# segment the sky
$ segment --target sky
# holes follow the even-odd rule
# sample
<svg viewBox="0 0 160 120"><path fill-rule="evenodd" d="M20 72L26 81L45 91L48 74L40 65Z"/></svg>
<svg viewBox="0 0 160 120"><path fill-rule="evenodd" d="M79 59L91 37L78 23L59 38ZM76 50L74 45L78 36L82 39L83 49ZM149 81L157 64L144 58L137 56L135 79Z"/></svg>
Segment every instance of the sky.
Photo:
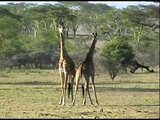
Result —
<svg viewBox="0 0 160 120"><path fill-rule="evenodd" d="M110 6L113 6L120 9L125 8L129 5L136 5L140 4L145 5L154 4L155 5L159 5L159 3L150 2L140 1L89 1L89 3L94 3L94 4L98 3L102 3L106 4ZM53 4L58 3L55 1L0 1L0 4L3 4L12 3L10 2L15 3L19 3L23 2L28 3L33 3L42 4L46 3Z"/></svg>

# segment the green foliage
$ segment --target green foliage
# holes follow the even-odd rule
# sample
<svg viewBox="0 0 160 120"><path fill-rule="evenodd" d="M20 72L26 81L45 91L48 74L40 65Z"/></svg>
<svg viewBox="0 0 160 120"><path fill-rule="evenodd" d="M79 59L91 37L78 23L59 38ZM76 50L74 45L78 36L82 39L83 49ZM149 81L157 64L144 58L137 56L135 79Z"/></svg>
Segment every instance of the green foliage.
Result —
<svg viewBox="0 0 160 120"><path fill-rule="evenodd" d="M39 35L39 39L36 40L37 44L36 42L37 45L35 46L38 48L35 48L39 51L51 51L55 48L54 47L58 46L57 43L58 43L56 37L55 32L51 30L49 31L44 31Z"/></svg>
<svg viewBox="0 0 160 120"><path fill-rule="evenodd" d="M77 47L76 46L75 48L76 44L70 40L66 40L65 44L68 52L75 52L75 51Z"/></svg>
<svg viewBox="0 0 160 120"><path fill-rule="evenodd" d="M9 39L18 35L18 31L20 30L20 26L19 22L16 21L16 20L6 17L2 18L4 19L0 19L0 36L1 34L0 38L3 37L1 38L5 38Z"/></svg>
<svg viewBox="0 0 160 120"><path fill-rule="evenodd" d="M132 56L132 52L137 53L142 53L149 54L150 57L154 52L158 52L157 48L159 40L159 23L158 25L159 17L159 6L149 5L131 6L127 8L120 10L105 4L92 4L88 2L83 2L79 1L77 2L60 2L54 5L48 4L41 5L26 3L21 3L17 4L11 3L7 5L0 5L0 56L10 56L21 53L32 53L46 51L52 52L58 50L59 44L58 45L57 27L60 21L64 22L66 30L66 49L70 52L75 52L79 50L87 52L82 41L82 43L77 45L77 39L80 41L84 38L77 38L77 34L81 34L85 28L86 34L90 35L91 32L95 31L99 33L99 40L108 40L112 41L104 47L102 55L109 61L117 63L123 59L129 60ZM69 39L73 35L75 39ZM89 38L86 38L86 43L88 42ZM131 50L131 46L135 49ZM127 41L129 42L130 46L128 45ZM122 39L125 37L127 40Z"/></svg>
<svg viewBox="0 0 160 120"><path fill-rule="evenodd" d="M151 36L145 36L142 38L142 42L139 43L136 48L139 52L151 54L156 50L156 47L158 50L159 42L157 38L159 38L159 35L157 34L151 34Z"/></svg>
<svg viewBox="0 0 160 120"><path fill-rule="evenodd" d="M128 43L123 37L114 37L114 39L110 42L105 45L102 51L101 55L105 57L109 63L117 63L123 61L121 60L126 61L130 61L133 57L133 52L132 48Z"/></svg>

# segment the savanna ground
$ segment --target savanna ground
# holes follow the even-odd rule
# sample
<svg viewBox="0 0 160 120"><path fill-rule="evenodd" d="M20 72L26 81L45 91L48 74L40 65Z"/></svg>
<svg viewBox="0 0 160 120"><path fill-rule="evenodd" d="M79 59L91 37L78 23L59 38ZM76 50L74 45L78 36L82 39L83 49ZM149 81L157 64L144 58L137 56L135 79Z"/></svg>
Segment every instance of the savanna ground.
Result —
<svg viewBox="0 0 160 120"><path fill-rule="evenodd" d="M67 99L67 103L65 107L58 104L61 92L60 85L58 70L36 70L32 69L28 70L24 69L18 70L11 70L6 70L0 71L0 118L159 118L159 71L157 68L155 73L150 73L138 71L134 74L130 74L130 73L117 76L113 82L107 74L102 73L95 76L97 93L97 96L100 104L92 106L87 95L87 101L86 106L82 105L82 98L81 89L79 89L77 96L77 100L74 107L71 105L71 101ZM94 103L95 103L92 89L90 86L90 90L92 97Z"/></svg>

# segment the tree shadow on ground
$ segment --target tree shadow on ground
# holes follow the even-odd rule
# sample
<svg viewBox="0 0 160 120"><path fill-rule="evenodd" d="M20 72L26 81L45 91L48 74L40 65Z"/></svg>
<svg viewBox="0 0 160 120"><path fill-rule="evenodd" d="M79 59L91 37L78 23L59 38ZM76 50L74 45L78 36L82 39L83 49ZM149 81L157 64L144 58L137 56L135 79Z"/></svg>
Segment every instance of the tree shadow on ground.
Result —
<svg viewBox="0 0 160 120"><path fill-rule="evenodd" d="M6 82L0 83L0 85L61 85L57 82L58 83L54 82L41 82L37 81L34 81L30 82Z"/></svg>
<svg viewBox="0 0 160 120"><path fill-rule="evenodd" d="M108 82L94 83L97 85L116 85L129 84L159 84L158 80L157 82L151 82L137 81L122 81L124 82L119 81L117 82L110 82L106 83ZM90 84L91 84L91 83L90 82Z"/></svg>
<svg viewBox="0 0 160 120"><path fill-rule="evenodd" d="M113 87L115 88L111 87L98 87L97 85L97 91L99 92L106 91L104 90L109 91L114 91L127 92L160 92L160 89L146 88L127 88Z"/></svg>
<svg viewBox="0 0 160 120"><path fill-rule="evenodd" d="M151 74L160 73L160 71L148 72L149 71L139 72L139 71L132 74Z"/></svg>
<svg viewBox="0 0 160 120"><path fill-rule="evenodd" d="M133 88L131 87L124 88L120 86L120 87L118 86L113 86L115 85L120 85L124 83L127 83L131 85L133 82L133 84L137 83L137 84L141 83L146 84L151 84L147 82L134 82L126 81L126 82L106 83L96 83L96 87L98 92L110 91L114 91L127 92L160 92L160 89L154 88L156 89L150 88L141 88L137 87ZM29 82L1 82L0 85L39 85L37 86L42 85L56 85L60 87L60 83L58 82L42 82L36 81L33 81ZM158 82L151 82L154 84L158 84ZM114 85L112 86L114 87L110 87L106 85ZM81 85L78 86L81 87Z"/></svg>

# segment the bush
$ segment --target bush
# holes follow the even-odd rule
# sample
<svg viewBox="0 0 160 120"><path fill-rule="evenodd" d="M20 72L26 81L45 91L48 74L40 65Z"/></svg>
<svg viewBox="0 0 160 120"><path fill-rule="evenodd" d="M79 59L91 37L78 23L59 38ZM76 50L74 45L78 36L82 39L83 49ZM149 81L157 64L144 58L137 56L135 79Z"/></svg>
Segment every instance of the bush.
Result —
<svg viewBox="0 0 160 120"><path fill-rule="evenodd" d="M110 43L106 44L102 51L101 55L105 57L108 62L115 63L123 61L127 62L127 61L129 62L133 57L134 56L132 48L124 38L120 37L115 37Z"/></svg>
<svg viewBox="0 0 160 120"><path fill-rule="evenodd" d="M131 61L134 57L133 50L131 46L130 46L125 38L121 37L114 37L110 43L106 44L102 50L101 55L105 57L106 58L106 62L110 76L112 79L112 81L120 70L126 70L126 68Z"/></svg>

